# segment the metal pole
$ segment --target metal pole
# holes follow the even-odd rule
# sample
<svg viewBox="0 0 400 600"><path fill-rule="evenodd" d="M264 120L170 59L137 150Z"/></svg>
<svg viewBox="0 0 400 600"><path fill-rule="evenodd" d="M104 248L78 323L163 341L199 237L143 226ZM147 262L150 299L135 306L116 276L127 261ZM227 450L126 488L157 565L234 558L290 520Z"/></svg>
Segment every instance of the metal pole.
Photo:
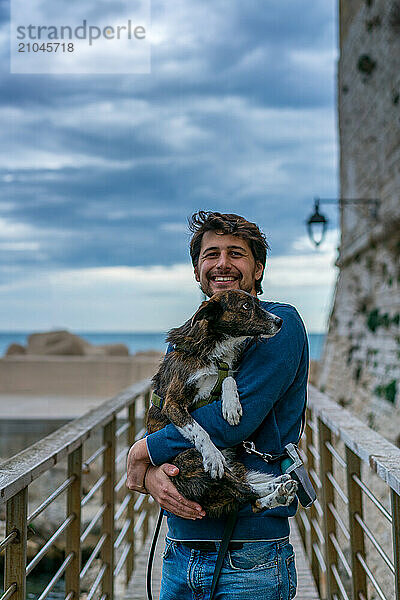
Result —
<svg viewBox="0 0 400 600"><path fill-rule="evenodd" d="M400 600L400 496L393 490L391 490L392 523L393 547L394 564L395 572L395 596L396 600Z"/></svg>

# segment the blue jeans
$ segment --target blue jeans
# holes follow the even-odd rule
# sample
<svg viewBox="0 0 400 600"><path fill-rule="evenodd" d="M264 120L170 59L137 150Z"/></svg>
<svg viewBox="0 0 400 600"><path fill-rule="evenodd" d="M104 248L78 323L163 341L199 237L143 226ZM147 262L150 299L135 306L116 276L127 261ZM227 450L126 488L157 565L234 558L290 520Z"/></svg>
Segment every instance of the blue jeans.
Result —
<svg viewBox="0 0 400 600"><path fill-rule="evenodd" d="M296 574L294 552L288 538L279 541L253 542L244 543L242 549L228 551L225 556L223 565L214 596L214 600L292 600L296 594L297 578ZM167 538L163 559L160 600L209 600L212 579L217 556L217 552L208 552L193 550Z"/></svg>

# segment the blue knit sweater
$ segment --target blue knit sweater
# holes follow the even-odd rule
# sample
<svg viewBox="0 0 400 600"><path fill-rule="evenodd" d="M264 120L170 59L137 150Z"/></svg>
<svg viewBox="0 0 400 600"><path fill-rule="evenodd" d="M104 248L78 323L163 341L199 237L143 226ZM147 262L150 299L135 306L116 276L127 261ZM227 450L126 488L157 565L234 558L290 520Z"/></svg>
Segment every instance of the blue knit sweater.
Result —
<svg viewBox="0 0 400 600"><path fill-rule="evenodd" d="M249 346L243 356L235 377L244 413L238 426L231 426L223 419L220 400L193 411L192 416L209 434L215 445L221 449L235 446L250 438L254 441L257 449L279 455L288 443L297 442L300 434L302 418L305 408L309 358L307 338L303 323L296 309L291 305L273 302L262 302L263 308L284 319L280 333L269 339L262 339ZM232 537L233 541L278 539L289 535L288 517L295 514L297 507L297 499L288 507L280 507L253 514L249 504L241 509ZM168 513L168 537L177 540L221 540L226 519L213 519L206 517L193 521ZM171 423L163 429L147 436L147 446L152 463L158 465L172 460L177 454L191 446L190 442L183 437ZM248 468L278 475L282 473L279 462L268 464L256 457L244 453L240 458Z"/></svg>

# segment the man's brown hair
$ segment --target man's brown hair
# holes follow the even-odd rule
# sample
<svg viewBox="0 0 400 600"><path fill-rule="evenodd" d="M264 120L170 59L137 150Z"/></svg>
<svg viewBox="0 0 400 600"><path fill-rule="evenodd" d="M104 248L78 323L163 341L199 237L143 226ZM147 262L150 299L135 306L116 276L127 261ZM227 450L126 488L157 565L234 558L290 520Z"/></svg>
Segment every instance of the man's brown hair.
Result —
<svg viewBox="0 0 400 600"><path fill-rule="evenodd" d="M198 263L203 235L207 231L217 231L223 234L230 234L246 240L249 245L256 262L260 262L265 268L267 252L270 249L264 234L255 223L249 222L245 218L235 214L225 214L217 212L205 211L199 211L191 216L188 220L189 224L189 228L193 235L190 242L190 253L193 266L196 267ZM257 294L261 294L263 290L261 284L264 273L261 278L255 282L255 289Z"/></svg>

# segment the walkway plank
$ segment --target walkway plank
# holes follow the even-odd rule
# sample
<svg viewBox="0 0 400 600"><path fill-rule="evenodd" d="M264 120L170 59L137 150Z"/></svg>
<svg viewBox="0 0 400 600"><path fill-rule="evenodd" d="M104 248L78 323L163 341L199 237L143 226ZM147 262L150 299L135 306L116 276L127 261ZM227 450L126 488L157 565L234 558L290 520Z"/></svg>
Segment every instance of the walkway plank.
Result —
<svg viewBox="0 0 400 600"><path fill-rule="evenodd" d="M298 577L298 590L296 596L299 600L320 600L307 560L295 519L291 519L291 536L290 540L295 549L296 559L296 565ZM146 573L147 559L152 539L148 539L136 558L135 570L124 596L124 600L146 600ZM157 546L153 568L152 586L153 594L153 600L159 600L162 555L164 544L164 540L166 533L166 523L164 519Z"/></svg>

